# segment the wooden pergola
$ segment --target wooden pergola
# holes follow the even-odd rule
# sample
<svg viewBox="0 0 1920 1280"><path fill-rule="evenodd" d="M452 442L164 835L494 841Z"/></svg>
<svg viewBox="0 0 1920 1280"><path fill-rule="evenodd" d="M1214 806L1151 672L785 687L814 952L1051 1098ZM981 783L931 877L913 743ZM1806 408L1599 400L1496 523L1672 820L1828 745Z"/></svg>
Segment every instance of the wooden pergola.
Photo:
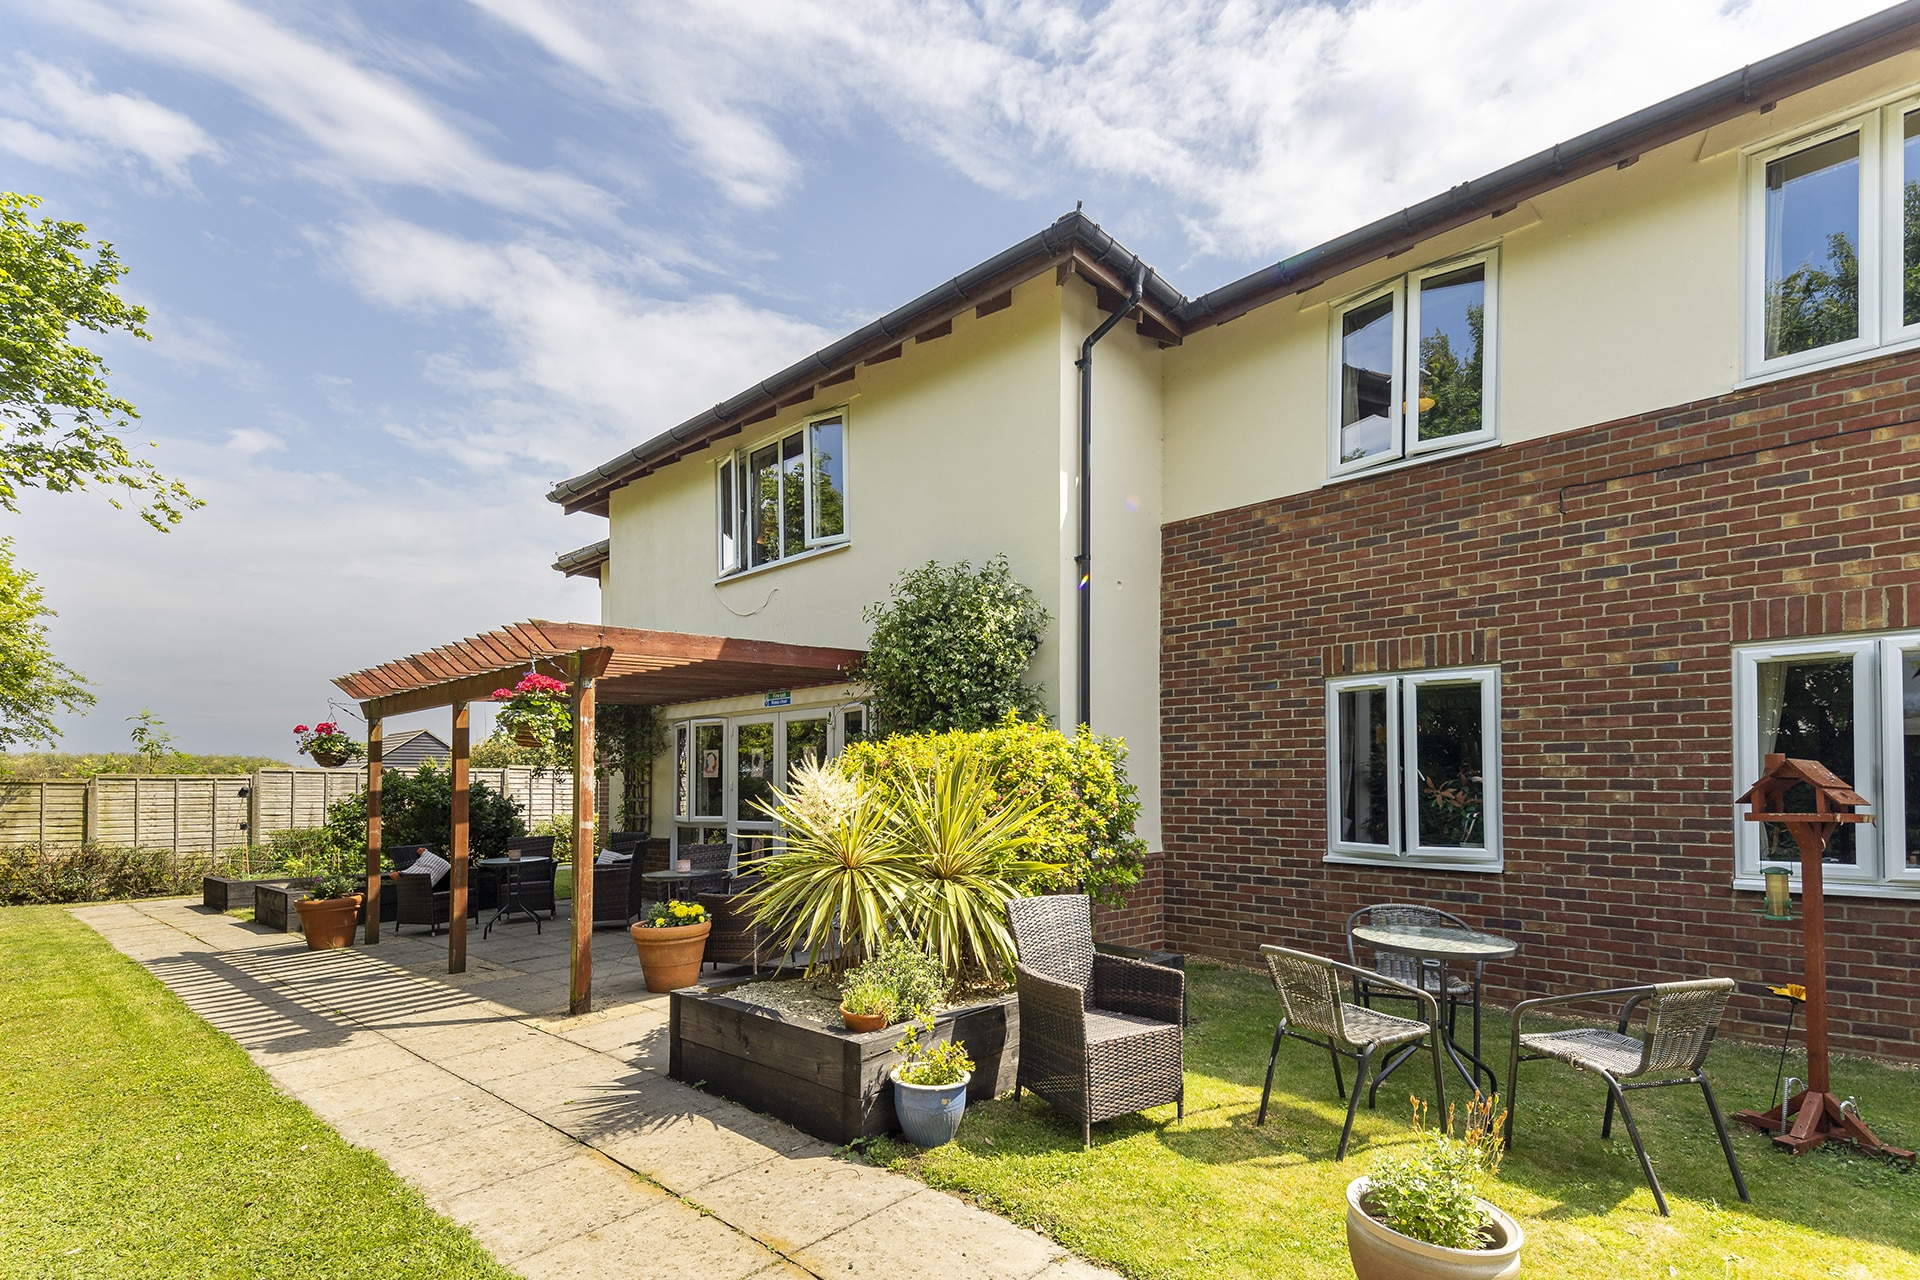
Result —
<svg viewBox="0 0 1920 1280"><path fill-rule="evenodd" d="M576 1015L590 1011L594 828L594 718L596 704L662 705L846 681L862 651L535 619L341 676L333 682L362 707L368 734L368 834L365 942L380 941L382 730L384 717L450 706L452 718L452 835L449 916L449 973L465 971L469 854L470 703L484 701L531 670L569 683L574 726L574 818L570 1012Z"/></svg>

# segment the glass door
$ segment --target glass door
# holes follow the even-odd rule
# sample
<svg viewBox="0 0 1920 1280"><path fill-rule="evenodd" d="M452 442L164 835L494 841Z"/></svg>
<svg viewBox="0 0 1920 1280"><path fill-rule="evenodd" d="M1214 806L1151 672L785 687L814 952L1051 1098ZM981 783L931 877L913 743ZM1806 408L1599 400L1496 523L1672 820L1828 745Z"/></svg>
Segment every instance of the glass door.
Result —
<svg viewBox="0 0 1920 1280"><path fill-rule="evenodd" d="M795 772L802 764L810 761L815 764L824 763L828 756L829 720L826 713L816 715L789 715L782 718L783 740L783 787L791 787Z"/></svg>

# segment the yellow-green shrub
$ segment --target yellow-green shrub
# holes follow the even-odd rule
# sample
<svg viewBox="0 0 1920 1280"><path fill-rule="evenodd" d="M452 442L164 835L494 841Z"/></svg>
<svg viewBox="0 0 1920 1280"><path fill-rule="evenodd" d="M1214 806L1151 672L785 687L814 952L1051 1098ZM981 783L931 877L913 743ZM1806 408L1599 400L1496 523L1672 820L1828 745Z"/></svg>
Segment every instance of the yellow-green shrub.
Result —
<svg viewBox="0 0 1920 1280"><path fill-rule="evenodd" d="M904 793L909 768L929 776L935 763L957 752L971 750L999 799L1030 798L1040 807L1026 857L1059 867L1025 885L1031 892L1079 888L1111 906L1140 878L1147 847L1134 831L1140 808L1138 789L1126 778L1124 741L1082 731L1070 737L1039 721L1023 721L1012 715L988 729L900 735L849 745L841 760L842 766L897 801Z"/></svg>

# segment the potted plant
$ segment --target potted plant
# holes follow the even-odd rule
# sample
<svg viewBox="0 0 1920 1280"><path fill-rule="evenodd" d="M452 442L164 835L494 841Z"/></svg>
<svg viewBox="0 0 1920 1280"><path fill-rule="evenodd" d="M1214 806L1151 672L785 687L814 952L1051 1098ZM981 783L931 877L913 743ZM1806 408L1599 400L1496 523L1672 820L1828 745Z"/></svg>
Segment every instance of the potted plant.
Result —
<svg viewBox="0 0 1920 1280"><path fill-rule="evenodd" d="M1424 1105L1414 1099L1415 1142L1409 1151L1383 1154L1371 1174L1354 1180L1347 1188L1347 1238L1357 1280L1505 1280L1519 1274L1524 1232L1510 1216L1476 1193L1498 1168L1501 1159L1500 1130L1505 1117L1494 1113L1498 1096L1477 1097L1469 1107L1463 1137L1454 1137L1452 1108L1443 1131L1423 1129Z"/></svg>
<svg viewBox="0 0 1920 1280"><path fill-rule="evenodd" d="M496 731L510 734L517 745L526 748L539 748L551 754L557 745L571 741L572 722L566 683L534 672L529 672L511 689L495 689L493 699L502 704L496 716Z"/></svg>
<svg viewBox="0 0 1920 1280"><path fill-rule="evenodd" d="M857 1033L874 1032L905 1018L915 1018L936 1008L948 987L940 961L901 937L884 942L877 954L852 969L842 983L840 1011L846 1030Z"/></svg>
<svg viewBox="0 0 1920 1280"><path fill-rule="evenodd" d="M340 732L336 722L320 722L313 726L298 725L294 729L299 751L310 756L316 765L323 767L338 767L365 754L362 746L346 734Z"/></svg>
<svg viewBox="0 0 1920 1280"><path fill-rule="evenodd" d="M698 980L706 943L712 924L705 907L695 902L677 901L653 903L644 918L630 927L649 993L664 993L695 984Z"/></svg>
<svg viewBox="0 0 1920 1280"><path fill-rule="evenodd" d="M917 1145L928 1148L941 1146L953 1140L964 1113L967 1090L975 1064L967 1054L963 1043L955 1040L932 1044L922 1044L922 1035L931 1034L936 1022L930 1011L894 1047L904 1060L889 1073L894 1086L896 1116L906 1137Z"/></svg>
<svg viewBox="0 0 1920 1280"><path fill-rule="evenodd" d="M326 839L315 850L287 860L286 870L307 883L309 896L294 903L309 950L341 949L350 946L364 897L365 869L354 849Z"/></svg>

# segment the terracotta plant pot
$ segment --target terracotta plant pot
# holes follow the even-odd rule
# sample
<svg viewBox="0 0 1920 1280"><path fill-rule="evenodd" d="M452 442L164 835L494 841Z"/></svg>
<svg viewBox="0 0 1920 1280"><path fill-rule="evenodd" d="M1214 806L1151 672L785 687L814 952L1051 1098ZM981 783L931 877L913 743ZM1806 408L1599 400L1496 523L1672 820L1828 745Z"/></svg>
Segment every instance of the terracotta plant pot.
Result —
<svg viewBox="0 0 1920 1280"><path fill-rule="evenodd" d="M342 949L351 945L364 895L355 894L346 897L320 900L304 899L295 902L308 950Z"/></svg>
<svg viewBox="0 0 1920 1280"><path fill-rule="evenodd" d="M1475 1250L1454 1249L1428 1244L1394 1231L1367 1213L1364 1202L1370 1188L1370 1179L1362 1176L1349 1184L1347 1226L1350 1257L1358 1280L1508 1280L1520 1274L1520 1252L1525 1239L1522 1229L1509 1215L1482 1198L1475 1201L1489 1219L1489 1230L1495 1241L1491 1248Z"/></svg>
<svg viewBox="0 0 1920 1280"><path fill-rule="evenodd" d="M874 1032L884 1029L889 1023L886 1014L860 1014L850 1012L843 1004L839 1010L845 1028L850 1032L858 1034Z"/></svg>
<svg viewBox="0 0 1920 1280"><path fill-rule="evenodd" d="M707 938L713 925L710 919L697 924L658 928L637 924L630 926L629 931L634 940L649 992L664 993L697 984Z"/></svg>

